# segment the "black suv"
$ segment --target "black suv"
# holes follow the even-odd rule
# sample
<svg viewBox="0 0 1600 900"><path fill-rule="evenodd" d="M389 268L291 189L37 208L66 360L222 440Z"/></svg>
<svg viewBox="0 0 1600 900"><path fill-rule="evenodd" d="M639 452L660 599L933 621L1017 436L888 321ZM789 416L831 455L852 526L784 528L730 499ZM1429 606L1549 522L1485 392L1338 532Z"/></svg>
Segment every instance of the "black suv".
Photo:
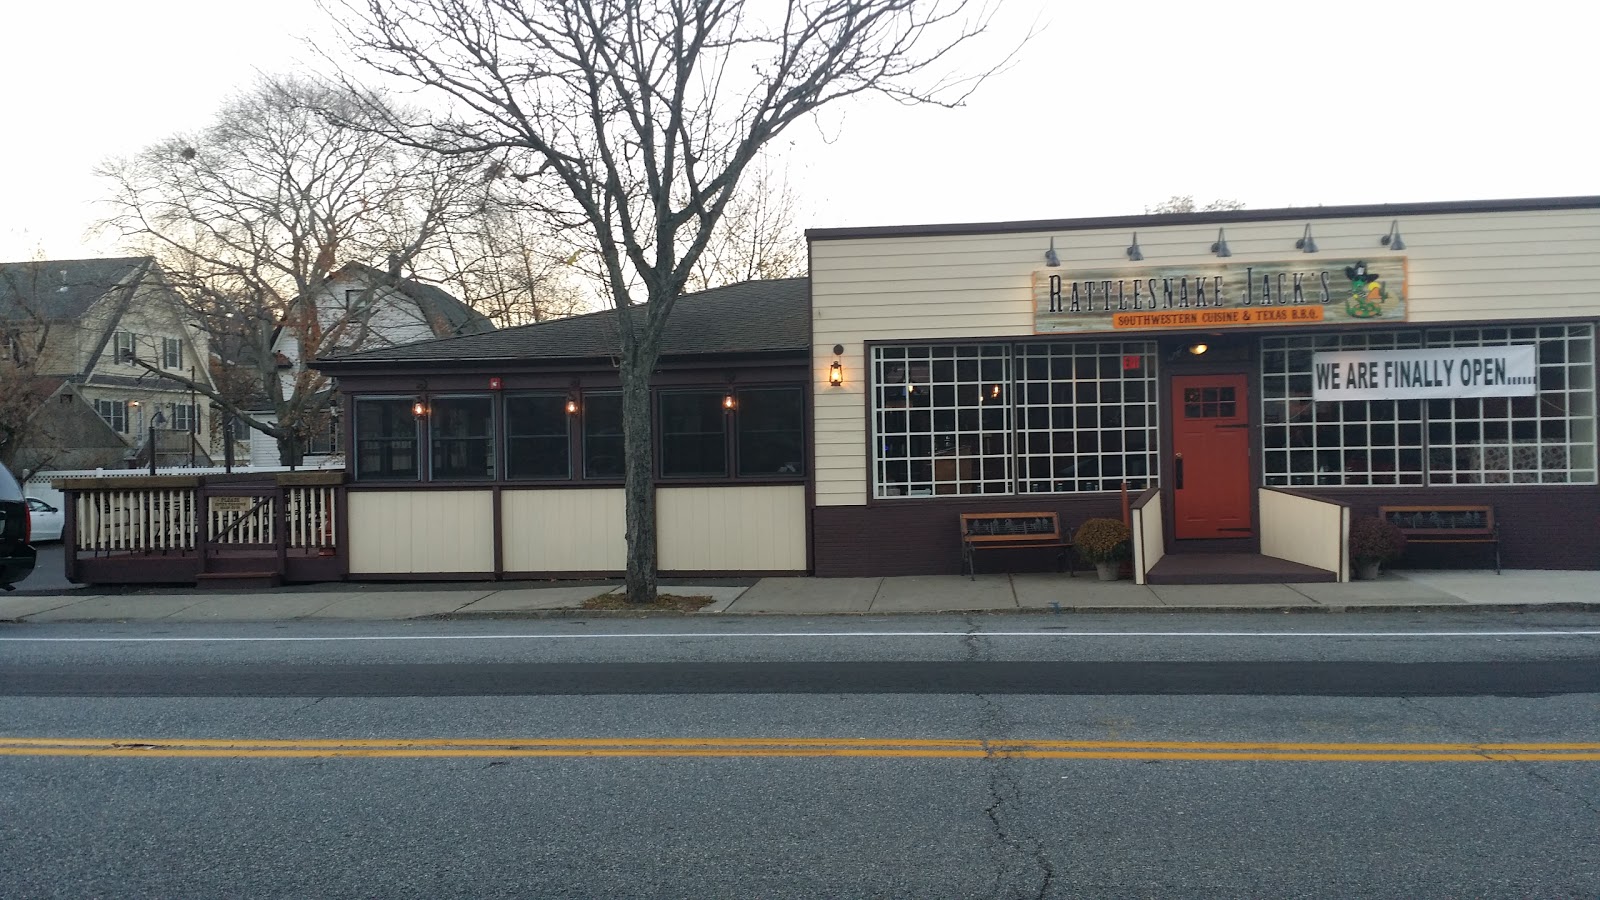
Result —
<svg viewBox="0 0 1600 900"><path fill-rule="evenodd" d="M22 490L10 473L0 466L0 588L11 590L14 584L28 577L35 567L36 551L30 543L30 512Z"/></svg>

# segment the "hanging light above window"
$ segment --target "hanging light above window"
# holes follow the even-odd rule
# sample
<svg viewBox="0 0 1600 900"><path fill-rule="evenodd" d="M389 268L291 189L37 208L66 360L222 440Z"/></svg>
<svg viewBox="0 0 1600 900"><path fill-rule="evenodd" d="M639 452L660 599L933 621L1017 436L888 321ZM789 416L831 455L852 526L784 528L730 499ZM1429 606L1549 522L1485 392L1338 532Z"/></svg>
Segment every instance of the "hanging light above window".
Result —
<svg viewBox="0 0 1600 900"><path fill-rule="evenodd" d="M565 411L567 415L576 415L579 409L578 399L575 393L569 392L566 398L565 407Z"/></svg>
<svg viewBox="0 0 1600 900"><path fill-rule="evenodd" d="M424 398L419 396L414 399L412 407L412 412L415 418L420 419L425 418L428 413L428 407Z"/></svg>

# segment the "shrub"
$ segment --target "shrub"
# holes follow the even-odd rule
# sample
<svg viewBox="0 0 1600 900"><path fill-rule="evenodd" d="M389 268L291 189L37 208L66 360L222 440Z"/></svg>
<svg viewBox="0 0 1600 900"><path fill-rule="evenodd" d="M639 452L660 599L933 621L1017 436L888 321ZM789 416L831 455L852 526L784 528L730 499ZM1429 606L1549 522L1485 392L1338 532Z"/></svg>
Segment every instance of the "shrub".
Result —
<svg viewBox="0 0 1600 900"><path fill-rule="evenodd" d="M1349 546L1351 559L1358 563L1369 562L1383 562L1400 556L1404 552L1406 541L1404 535L1398 527L1385 519L1377 517L1364 517L1353 520L1350 527Z"/></svg>
<svg viewBox="0 0 1600 900"><path fill-rule="evenodd" d="M1087 562L1096 563L1117 561L1127 558L1131 553L1131 533L1127 525L1119 520L1106 518L1092 518L1083 522L1074 534L1074 545L1079 555Z"/></svg>

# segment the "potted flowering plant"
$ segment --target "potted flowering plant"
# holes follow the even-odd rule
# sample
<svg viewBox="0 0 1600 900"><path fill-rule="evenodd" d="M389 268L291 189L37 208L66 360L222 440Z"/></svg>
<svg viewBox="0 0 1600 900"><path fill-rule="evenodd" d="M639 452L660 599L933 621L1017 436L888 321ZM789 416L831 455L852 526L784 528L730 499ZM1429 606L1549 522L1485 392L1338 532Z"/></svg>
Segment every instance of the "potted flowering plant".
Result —
<svg viewBox="0 0 1600 900"><path fill-rule="evenodd" d="M1357 568L1357 577L1366 580L1378 579L1382 563L1398 557L1403 553L1406 541L1404 535L1396 525L1383 518L1374 516L1355 519L1351 522L1349 538L1350 557Z"/></svg>
<svg viewBox="0 0 1600 900"><path fill-rule="evenodd" d="M1117 519L1103 518L1091 518L1082 523L1074 534L1074 545L1080 557L1086 561L1095 564L1101 581L1113 581L1119 577L1119 562L1131 555L1131 533L1127 525Z"/></svg>

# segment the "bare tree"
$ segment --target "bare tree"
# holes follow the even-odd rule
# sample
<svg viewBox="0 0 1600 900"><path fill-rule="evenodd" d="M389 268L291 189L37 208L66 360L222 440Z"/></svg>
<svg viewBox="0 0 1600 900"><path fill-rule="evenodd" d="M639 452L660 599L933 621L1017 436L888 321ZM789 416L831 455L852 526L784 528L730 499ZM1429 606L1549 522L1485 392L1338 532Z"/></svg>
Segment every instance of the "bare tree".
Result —
<svg viewBox="0 0 1600 900"><path fill-rule="evenodd" d="M1202 206L1198 206L1192 195L1173 195L1167 199L1145 209L1145 214L1165 214L1222 211L1244 209L1245 205L1242 201L1223 199L1217 199L1209 202Z"/></svg>
<svg viewBox="0 0 1600 900"><path fill-rule="evenodd" d="M387 116L387 132L399 142L453 158L481 159L550 200L545 212L559 223L588 232L607 297L618 311L624 430L628 597L635 602L653 602L657 590L649 387L667 321L758 152L791 126L824 106L865 94L883 94L905 104L959 105L992 70L961 74L956 56L988 27L994 12L992 0L323 0L336 9L348 48L327 55L338 62L354 57L383 77L418 88L423 99L443 101L437 114L424 117Z"/></svg>
<svg viewBox="0 0 1600 900"><path fill-rule="evenodd" d="M587 301L576 265L578 254L568 241L549 232L543 215L490 182L471 214L445 230L438 249L419 262L419 267L502 328L549 320L586 311Z"/></svg>
<svg viewBox="0 0 1600 900"><path fill-rule="evenodd" d="M14 468L24 447L49 443L48 424L38 415L42 403L60 386L60 380L42 372L41 367L49 342L51 323L46 301L55 283L47 283L43 275L45 267L41 261L0 266L0 350L5 354L0 360L0 464L9 469ZM38 468L43 460L33 460L30 467Z"/></svg>
<svg viewBox="0 0 1600 900"><path fill-rule="evenodd" d="M715 228L713 237L692 269L685 290L694 292L738 282L804 276L808 267L807 246L799 220L799 203L784 172L775 172L767 161L763 161L748 172Z"/></svg>
<svg viewBox="0 0 1600 900"><path fill-rule="evenodd" d="M389 142L371 131L338 127L329 120L330 112L351 120L381 106L382 99L368 94L358 103L330 87L292 78L265 78L221 107L212 125L197 134L180 134L154 144L133 157L108 161L97 172L109 181L112 214L104 224L120 233L130 247L156 257L190 313L231 367L249 372L249 392L236 376L227 391L145 364L147 370L200 392L244 422L277 439L283 461L296 464L328 383L315 370L286 368L274 345L280 328L290 331L304 358L362 344L369 334L371 304L338 306L319 302L325 281L347 261L373 261L396 275L439 244L445 231L474 213L461 203L470 174L462 164L450 164ZM250 415L252 409L271 409L275 422Z"/></svg>

